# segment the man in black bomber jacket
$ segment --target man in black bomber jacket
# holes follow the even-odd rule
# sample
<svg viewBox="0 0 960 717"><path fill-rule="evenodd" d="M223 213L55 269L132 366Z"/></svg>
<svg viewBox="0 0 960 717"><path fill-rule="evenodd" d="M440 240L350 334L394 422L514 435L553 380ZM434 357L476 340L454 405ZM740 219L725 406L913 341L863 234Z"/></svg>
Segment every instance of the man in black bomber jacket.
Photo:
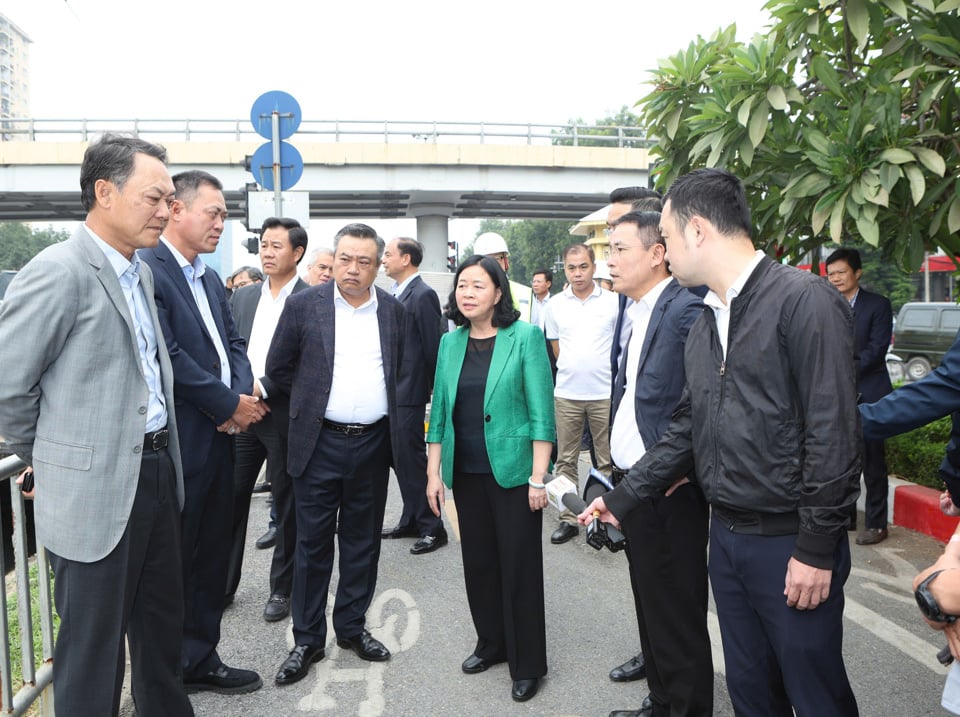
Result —
<svg viewBox="0 0 960 717"><path fill-rule="evenodd" d="M847 519L860 491L859 422L851 313L835 290L820 278L777 263L755 250L750 235L750 215L741 181L725 170L704 168L677 179L665 197L661 228L672 273L683 286L708 285L707 309L690 330L685 349L686 387L670 427L614 491L593 502L579 517L584 524L597 509L605 521L618 523L644 498L660 495L695 466L696 479L712 507L709 553L709 572L722 634L728 691L738 715L858 715L842 658L843 586L851 569Z"/></svg>

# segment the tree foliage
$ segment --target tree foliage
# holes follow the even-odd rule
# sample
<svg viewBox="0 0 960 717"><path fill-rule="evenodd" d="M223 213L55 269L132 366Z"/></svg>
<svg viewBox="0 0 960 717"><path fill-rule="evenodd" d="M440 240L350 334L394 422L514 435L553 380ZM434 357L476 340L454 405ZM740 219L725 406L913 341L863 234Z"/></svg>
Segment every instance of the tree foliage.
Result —
<svg viewBox="0 0 960 717"><path fill-rule="evenodd" d="M768 252L797 261L808 251L828 242L861 241L880 248L904 269L915 272L927 250L939 246L952 256L960 252L960 180L960 132L956 122L960 107L956 88L960 80L960 0L770 0L766 6L774 18L769 32L746 43L735 41L735 26L720 30L709 39L698 38L685 50L663 61L653 75L654 90L638 103L643 124L658 139L651 151L661 158L656 171L658 186L664 188L680 175L700 166L724 166L744 179L753 213L756 242Z"/></svg>
<svg viewBox="0 0 960 717"><path fill-rule="evenodd" d="M623 106L615 116L602 118L591 124L580 118L568 120L568 125L562 132L554 130L550 133L556 136L550 141L554 145L563 146L600 147L644 147L650 144L641 126L639 117L627 106Z"/></svg>
<svg viewBox="0 0 960 717"><path fill-rule="evenodd" d="M509 278L529 286L534 272L541 269L550 269L556 273L558 259L564 247L581 240L569 234L569 230L572 225L567 221L545 220L515 220L483 219L480 224L477 235L486 232L497 232L503 236L510 251L510 261ZM564 282L555 276L552 290L556 292ZM472 255L472 243L460 257L464 258Z"/></svg>
<svg viewBox="0 0 960 717"><path fill-rule="evenodd" d="M45 247L67 239L69 235L67 231L57 231L50 227L38 230L32 229L27 224L11 222L0 222L0 269L9 270L19 270L31 259Z"/></svg>

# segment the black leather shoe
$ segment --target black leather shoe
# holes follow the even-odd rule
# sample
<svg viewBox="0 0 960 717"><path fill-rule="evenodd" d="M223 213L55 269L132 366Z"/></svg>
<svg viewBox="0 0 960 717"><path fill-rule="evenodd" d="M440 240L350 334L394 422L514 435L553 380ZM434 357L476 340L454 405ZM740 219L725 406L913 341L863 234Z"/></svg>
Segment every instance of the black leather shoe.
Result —
<svg viewBox="0 0 960 717"><path fill-rule="evenodd" d="M475 654L471 654L462 664L462 671L467 674L475 674L480 673L497 664L503 663L506 659L487 659L479 657Z"/></svg>
<svg viewBox="0 0 960 717"><path fill-rule="evenodd" d="M381 533L381 538L384 539L414 538L419 538L419 532L415 526L406 526L399 525L388 529L383 529Z"/></svg>
<svg viewBox="0 0 960 717"><path fill-rule="evenodd" d="M374 638L366 629L361 634L352 638L342 638L338 637L336 641L338 646L344 649L351 649L362 659L369 661L379 662L388 660L390 657L390 652L381 642Z"/></svg>
<svg viewBox="0 0 960 717"><path fill-rule="evenodd" d="M255 545L259 549L266 549L274 547L276 542L276 527L271 527L259 538L258 538Z"/></svg>
<svg viewBox="0 0 960 717"><path fill-rule="evenodd" d="M272 594L266 603L263 615L265 621L270 622L280 621L289 615L290 607L290 600L288 596L277 594Z"/></svg>
<svg viewBox="0 0 960 717"><path fill-rule="evenodd" d="M511 696L514 701L523 702L528 700L535 696L538 690L539 682L539 678L514 680L511 692Z"/></svg>
<svg viewBox="0 0 960 717"><path fill-rule="evenodd" d="M644 658L642 652L613 669L609 674L611 680L617 682L627 682L642 679L646 676L646 671Z"/></svg>
<svg viewBox="0 0 960 717"><path fill-rule="evenodd" d="M255 691L263 685L260 677L255 671L229 667L221 663L217 668L202 676L191 678L185 678L184 683L185 691L189 694L206 691L222 694L242 694Z"/></svg>
<svg viewBox="0 0 960 717"><path fill-rule="evenodd" d="M321 660L325 655L324 648L305 645L297 645L289 654L280 667L275 679L276 685L287 685L292 684L304 678L308 672L310 665Z"/></svg>
<svg viewBox="0 0 960 717"><path fill-rule="evenodd" d="M879 543L886 539L888 536L888 532L887 528L866 528L857 534L856 540L856 544L861 545L871 545Z"/></svg>
<svg viewBox="0 0 960 717"><path fill-rule="evenodd" d="M271 483L267 482L256 483L252 490L252 493L263 493L271 491Z"/></svg>
<svg viewBox="0 0 960 717"><path fill-rule="evenodd" d="M415 555L420 555L432 552L437 549L448 544L448 534L442 527L433 534L419 538L411 548L410 552Z"/></svg>
<svg viewBox="0 0 960 717"><path fill-rule="evenodd" d="M551 534L551 544L563 544L578 535L579 531L578 527L577 527L565 522L560 524L558 528Z"/></svg>
<svg viewBox="0 0 960 717"><path fill-rule="evenodd" d="M648 695L643 701L640 708L637 710L616 710L609 713L609 717L652 717L653 713L653 703Z"/></svg>

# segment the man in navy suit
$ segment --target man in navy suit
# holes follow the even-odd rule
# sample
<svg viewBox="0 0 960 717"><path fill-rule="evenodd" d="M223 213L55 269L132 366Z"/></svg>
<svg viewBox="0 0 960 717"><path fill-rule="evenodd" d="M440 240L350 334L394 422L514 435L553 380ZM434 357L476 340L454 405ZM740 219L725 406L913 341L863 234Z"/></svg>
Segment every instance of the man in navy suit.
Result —
<svg viewBox="0 0 960 717"><path fill-rule="evenodd" d="M263 222L260 234L260 257L266 280L234 291L232 302L233 313L239 335L247 342L246 352L253 371L254 381L253 395L265 400L272 411L248 431L236 435L235 443L233 541L226 588L227 602L231 601L240 581L251 494L258 475L265 460L267 477L273 499L275 541L269 581L270 593L264 609L264 619L270 623L281 620L288 616L293 572L293 552L296 540L296 525L293 504L293 490L286 471L288 397L276 387L265 373L266 356L283 308L288 297L309 287L298 275L297 267L304 255L308 241L307 231L294 219L270 217Z"/></svg>
<svg viewBox="0 0 960 717"><path fill-rule="evenodd" d="M447 544L448 537L440 517L434 515L427 504L426 491L426 449L424 437L425 406L430 399L436 366L442 326L440 303L436 292L424 283L418 272L423 256L423 246L413 238L396 238L386 245L382 260L385 273L396 282L392 293L400 301L409 317L408 325L420 352L416 360L410 362L412 369L400 377L399 396L401 423L400 429L404 437L394 463L394 467L403 500L403 510L398 524L393 528L383 530L381 536L387 539L407 537L418 538L409 551L415 555L427 554Z"/></svg>
<svg viewBox="0 0 960 717"><path fill-rule="evenodd" d="M623 521L635 606L650 695L638 711L614 711L612 716L655 715L711 715L713 702L713 668L706 619L708 597L706 559L708 508L701 489L684 478L665 495L643 500ZM626 339L614 381L611 408L611 453L615 483L665 433L686 381L682 357L689 328L704 311L703 302L671 277L664 257L666 249L659 233L660 212L630 212L615 220L610 239L609 265L615 291L629 298L630 334Z"/></svg>
<svg viewBox="0 0 960 717"><path fill-rule="evenodd" d="M217 653L231 540L233 489L233 435L261 419L269 408L253 394L253 377L243 341L235 327L220 277L203 263L198 255L215 251L227 214L220 181L204 171L187 171L172 177L176 191L166 230L157 248L141 250L141 257L153 270L159 319L173 368L175 405L183 466L185 495L182 517L182 544L185 608L183 655L184 682L188 692L207 690L222 693L246 693L263 685L257 672L225 666Z"/></svg>
<svg viewBox="0 0 960 717"><path fill-rule="evenodd" d="M323 658L327 635L326 601L333 567L335 534L339 549L339 577L332 619L338 646L367 661L386 661L390 651L365 629L365 615L375 591L390 463L399 443L398 381L409 333L406 314L398 300L373 286L384 247L383 240L366 224L349 224L335 236L334 281L300 292L287 299L267 357L266 373L280 390L290 396L287 469L294 486L297 538L291 608L295 645L275 676L276 685L289 685L305 677L311 664Z"/></svg>
<svg viewBox="0 0 960 717"><path fill-rule="evenodd" d="M848 301L854 316L855 349L858 360L857 387L861 402L870 403L877 401L893 390L886 367L885 357L890 344L892 329L892 309L889 299L859 287L859 281L863 271L860 253L856 249L840 248L828 256L825 262L828 279ZM887 538L888 496L888 477L883 440L863 440L862 472L866 490L865 503L865 525L856 538L857 545L877 544Z"/></svg>
<svg viewBox="0 0 960 717"><path fill-rule="evenodd" d="M946 487L940 498L940 508L946 515L960 516L960 332L957 338L943 357L939 366L921 380L904 385L873 404L860 403L860 409L864 439L869 440L882 440L920 427L947 415L952 416L952 428L944 459L938 472Z"/></svg>

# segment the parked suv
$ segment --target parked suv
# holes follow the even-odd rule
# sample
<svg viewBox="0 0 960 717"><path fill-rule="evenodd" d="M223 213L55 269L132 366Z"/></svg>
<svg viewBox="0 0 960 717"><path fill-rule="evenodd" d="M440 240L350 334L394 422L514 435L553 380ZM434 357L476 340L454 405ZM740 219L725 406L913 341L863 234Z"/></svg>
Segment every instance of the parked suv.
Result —
<svg viewBox="0 0 960 717"><path fill-rule="evenodd" d="M903 361L907 377L911 380L917 380L925 376L940 363L943 355L954 342L960 329L960 305L950 302L913 302L903 305L898 315L893 336L893 344L892 353Z"/></svg>

